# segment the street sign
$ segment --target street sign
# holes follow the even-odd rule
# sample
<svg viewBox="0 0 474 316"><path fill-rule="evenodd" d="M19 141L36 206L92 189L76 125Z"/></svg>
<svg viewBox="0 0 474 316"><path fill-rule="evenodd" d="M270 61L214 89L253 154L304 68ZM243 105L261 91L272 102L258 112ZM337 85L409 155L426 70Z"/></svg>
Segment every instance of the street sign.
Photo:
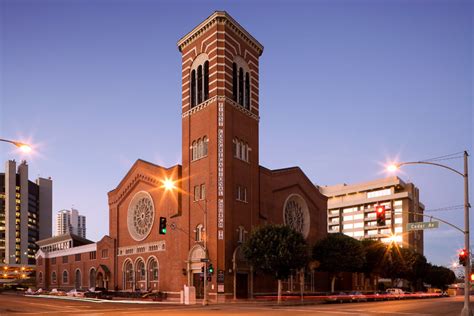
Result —
<svg viewBox="0 0 474 316"><path fill-rule="evenodd" d="M211 261L207 258L202 258L201 257L200 262L208 262Z"/></svg>
<svg viewBox="0 0 474 316"><path fill-rule="evenodd" d="M409 231L422 230L426 229L439 228L439 222L437 221L433 221L431 222L420 222L408 223L407 226L407 230Z"/></svg>

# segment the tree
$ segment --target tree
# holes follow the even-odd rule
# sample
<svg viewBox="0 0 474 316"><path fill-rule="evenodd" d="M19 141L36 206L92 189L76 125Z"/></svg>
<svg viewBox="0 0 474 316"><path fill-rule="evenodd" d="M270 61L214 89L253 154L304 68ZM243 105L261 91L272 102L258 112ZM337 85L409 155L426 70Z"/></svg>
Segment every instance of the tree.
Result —
<svg viewBox="0 0 474 316"><path fill-rule="evenodd" d="M265 225L257 228L250 234L249 239L242 245L242 250L245 257L254 268L273 275L278 282L278 304L281 300L282 280L288 278L291 274L292 270L301 269L309 262L309 253L307 244L302 234L285 225Z"/></svg>
<svg viewBox="0 0 474 316"><path fill-rule="evenodd" d="M341 233L336 233L332 234L328 234L326 238L320 240L313 246L313 258L320 262L319 270L329 272L331 276L331 291L334 292L335 281L338 275L343 272L357 272L362 270L365 260L365 255L361 243L357 240Z"/></svg>
<svg viewBox="0 0 474 316"><path fill-rule="evenodd" d="M405 277L411 284L413 292L422 288L422 281L425 277L428 269L428 264L425 256L411 249L405 249L404 254L404 261L407 267L407 271Z"/></svg>
<svg viewBox="0 0 474 316"><path fill-rule="evenodd" d="M429 284L433 287L438 288L442 290L446 290L450 284L455 283L456 277L453 271L445 267L433 265L428 263L427 266L427 272L424 281Z"/></svg>
<svg viewBox="0 0 474 316"><path fill-rule="evenodd" d="M396 245L391 245L385 256L382 266L381 272L381 276L391 279L393 284L396 279L405 279L410 281L412 288L415 289L421 286L421 281L425 276L427 269L427 260L423 255L409 248L401 248Z"/></svg>
<svg viewBox="0 0 474 316"><path fill-rule="evenodd" d="M362 270L366 276L372 279L372 277L376 283L376 278L381 275L386 259L387 246L380 241L372 239L364 239L360 241L364 250L365 256L365 262L362 268Z"/></svg>

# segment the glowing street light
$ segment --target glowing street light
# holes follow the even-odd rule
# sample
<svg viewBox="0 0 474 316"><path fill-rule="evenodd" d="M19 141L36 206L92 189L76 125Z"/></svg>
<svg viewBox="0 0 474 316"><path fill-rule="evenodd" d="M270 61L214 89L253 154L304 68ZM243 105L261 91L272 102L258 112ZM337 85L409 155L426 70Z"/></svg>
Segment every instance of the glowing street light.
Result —
<svg viewBox="0 0 474 316"><path fill-rule="evenodd" d="M176 189L176 187L175 183L172 179L166 178L162 181L163 186L166 191L171 191L175 189Z"/></svg>
<svg viewBox="0 0 474 316"><path fill-rule="evenodd" d="M465 270L465 276L470 276L471 270L470 240L469 225L469 212L470 206L469 202L468 175L468 154L465 150L463 154L464 162L464 168L463 173L457 170L448 166L435 162L423 161L405 162L392 164L386 167L387 171L394 172L398 170L401 166L418 164L435 166L447 169L463 177L464 183L464 222L465 228L463 230L451 224L450 225L463 232L465 240L464 255L466 259ZM461 314L463 316L472 316L470 305L470 293L471 286L469 277L465 277L464 296L464 305Z"/></svg>
<svg viewBox="0 0 474 316"><path fill-rule="evenodd" d="M22 152L26 153L30 153L32 151L32 147L29 144L17 141L10 140L4 139L0 139L0 141L1 141L13 144L14 145L19 148Z"/></svg>
<svg viewBox="0 0 474 316"><path fill-rule="evenodd" d="M393 172L397 171L399 167L397 166L399 165L393 164L389 164L391 165L387 166L387 171L392 172Z"/></svg>
<svg viewBox="0 0 474 316"><path fill-rule="evenodd" d="M205 260L209 260L208 256L207 247L207 199L206 199L204 200L205 204L204 209L198 202L197 205L203 210L205 229L206 235L205 233L204 244ZM209 269L205 268L203 274L204 272L203 296L202 305L204 306L208 305L208 283L207 276L208 270ZM176 186L174 181L168 178L165 178L165 179L161 181L163 185L162 186L166 191L170 191L179 190ZM204 264L207 268L207 263L209 261L204 262Z"/></svg>

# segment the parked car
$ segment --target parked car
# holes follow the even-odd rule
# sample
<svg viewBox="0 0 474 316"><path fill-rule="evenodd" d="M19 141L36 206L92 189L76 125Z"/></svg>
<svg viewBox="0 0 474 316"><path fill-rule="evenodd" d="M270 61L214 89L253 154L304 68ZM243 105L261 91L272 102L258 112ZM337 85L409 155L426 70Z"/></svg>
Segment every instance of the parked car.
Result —
<svg viewBox="0 0 474 316"><path fill-rule="evenodd" d="M348 302L351 300L349 295L347 293L343 292L339 292L338 294L330 295L326 300L326 302L330 303L331 302L335 303L336 302L342 303L344 302Z"/></svg>
<svg viewBox="0 0 474 316"><path fill-rule="evenodd" d="M404 291L402 289L398 288L388 288L386 291L386 293L395 297L399 298L403 296L404 295Z"/></svg>
<svg viewBox="0 0 474 316"><path fill-rule="evenodd" d="M348 295L350 299L350 301L355 302L367 301L367 297L364 294L359 291L351 291L353 292L349 292Z"/></svg>
<svg viewBox="0 0 474 316"><path fill-rule="evenodd" d="M84 297L85 295L85 291L81 290L73 289L68 292L67 291L67 296L74 297Z"/></svg>

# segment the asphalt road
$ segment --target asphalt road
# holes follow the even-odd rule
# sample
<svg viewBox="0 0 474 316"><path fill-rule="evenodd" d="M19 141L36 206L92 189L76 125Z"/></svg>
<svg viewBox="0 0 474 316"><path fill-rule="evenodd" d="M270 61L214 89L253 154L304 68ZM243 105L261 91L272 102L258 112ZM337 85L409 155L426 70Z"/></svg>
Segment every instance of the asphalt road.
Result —
<svg viewBox="0 0 474 316"><path fill-rule="evenodd" d="M259 302L247 302L212 305L205 307L197 305L192 306L152 304L132 304L101 302L89 302L48 298L27 297L19 295L8 295L2 294L0 298L0 315L177 315L253 315L257 316L272 315L318 315L327 316L342 315L357 315L412 316L435 315L451 316L459 315L463 305L463 297L458 297L374 302L335 304L297 305L277 306L273 303Z"/></svg>

